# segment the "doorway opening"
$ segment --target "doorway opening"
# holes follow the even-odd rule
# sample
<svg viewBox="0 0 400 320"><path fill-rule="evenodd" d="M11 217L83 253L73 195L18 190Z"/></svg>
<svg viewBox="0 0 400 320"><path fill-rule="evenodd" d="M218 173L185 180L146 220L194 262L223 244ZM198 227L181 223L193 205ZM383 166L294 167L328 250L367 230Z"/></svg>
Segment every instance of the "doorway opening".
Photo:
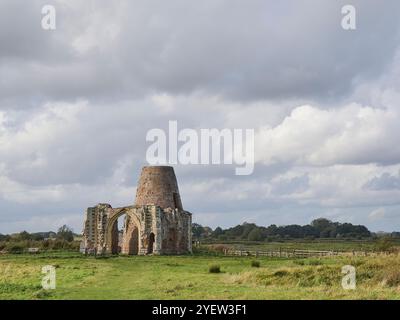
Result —
<svg viewBox="0 0 400 320"><path fill-rule="evenodd" d="M111 250L112 254L116 254L137 255L139 247L139 230L137 226L131 218L126 214L122 214L114 223L112 227L112 241Z"/></svg>
<svg viewBox="0 0 400 320"><path fill-rule="evenodd" d="M154 244L155 240L155 236L154 233L150 233L148 240L148 243L147 254L152 254L153 252Z"/></svg>

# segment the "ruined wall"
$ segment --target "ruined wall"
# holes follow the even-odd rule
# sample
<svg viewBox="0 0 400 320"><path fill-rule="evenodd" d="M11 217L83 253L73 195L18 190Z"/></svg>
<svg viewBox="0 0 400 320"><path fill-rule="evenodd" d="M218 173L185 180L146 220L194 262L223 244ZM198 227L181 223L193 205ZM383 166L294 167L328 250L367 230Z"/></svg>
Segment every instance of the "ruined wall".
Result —
<svg viewBox="0 0 400 320"><path fill-rule="evenodd" d="M166 209L162 217L163 232L162 237L162 244L161 246L163 254L180 254L190 252L192 251L191 244L191 214L185 211Z"/></svg>
<svg viewBox="0 0 400 320"><path fill-rule="evenodd" d="M119 253L131 255L137 254L141 255L150 254L177 254L190 253L192 249L191 220L191 213L183 210L175 175L172 167L144 167L139 182L135 205L113 209L110 204L101 204L87 209L86 213L81 251L86 253L109 254L115 254ZM119 241L118 218L125 214L122 242Z"/></svg>
<svg viewBox="0 0 400 320"><path fill-rule="evenodd" d="M112 209L111 205L107 204L99 204L96 206L87 208L85 216L84 224L83 237L81 249L82 252L91 253L102 253L105 245L108 220L109 215L112 213Z"/></svg>
<svg viewBox="0 0 400 320"><path fill-rule="evenodd" d="M85 221L85 228L83 236L83 252L101 254L105 253L112 254L116 254L120 253L129 255L164 254L179 254L190 253L192 249L191 244L191 213L175 209L168 209L164 210L157 206L133 206L112 209L110 205L98 204L100 205L87 209L87 217ZM122 215L127 215L124 221L123 236L121 248L118 248L118 217Z"/></svg>

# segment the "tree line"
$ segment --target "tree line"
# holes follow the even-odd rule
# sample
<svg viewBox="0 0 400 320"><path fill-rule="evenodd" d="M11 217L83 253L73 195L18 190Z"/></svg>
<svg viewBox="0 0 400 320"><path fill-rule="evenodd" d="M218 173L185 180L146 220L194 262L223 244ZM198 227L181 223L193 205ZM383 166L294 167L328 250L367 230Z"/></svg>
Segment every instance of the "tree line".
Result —
<svg viewBox="0 0 400 320"><path fill-rule="evenodd" d="M377 235L368 230L368 228L362 225L354 225L350 223L345 223L333 222L324 218L320 218L313 220L310 224L304 225L292 224L294 225L278 226L274 224L267 227L257 225L253 223L246 223L225 229L218 227L213 230L208 227L204 227L199 224L194 223L192 226L193 238L196 240L204 239L217 240L237 240L260 241L283 239L305 239L328 238L336 239L341 238L362 239L376 237ZM400 232L394 232L389 236L396 237L400 237Z"/></svg>
<svg viewBox="0 0 400 320"><path fill-rule="evenodd" d="M30 233L26 231L7 235L0 234L0 251L5 251L13 253L17 253L22 252L28 248L38 248L44 250L75 250L79 249L79 241L75 241L74 239L77 235L73 233L72 229L65 225L61 226L57 232L44 232Z"/></svg>

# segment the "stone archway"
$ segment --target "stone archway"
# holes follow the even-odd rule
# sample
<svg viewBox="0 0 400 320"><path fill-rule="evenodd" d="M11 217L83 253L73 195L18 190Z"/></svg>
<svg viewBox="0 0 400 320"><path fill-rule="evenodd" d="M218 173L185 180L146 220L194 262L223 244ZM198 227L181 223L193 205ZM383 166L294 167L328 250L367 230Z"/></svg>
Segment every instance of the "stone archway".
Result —
<svg viewBox="0 0 400 320"><path fill-rule="evenodd" d="M116 209L110 217L106 226L105 239L105 252L111 254L119 254L118 245L119 239L118 224L118 220L121 216L126 215L126 218L124 222L124 227L123 239L121 249L121 254L137 255L139 252L141 244L140 233L140 224L139 220L133 212L127 208L123 208L119 209Z"/></svg>

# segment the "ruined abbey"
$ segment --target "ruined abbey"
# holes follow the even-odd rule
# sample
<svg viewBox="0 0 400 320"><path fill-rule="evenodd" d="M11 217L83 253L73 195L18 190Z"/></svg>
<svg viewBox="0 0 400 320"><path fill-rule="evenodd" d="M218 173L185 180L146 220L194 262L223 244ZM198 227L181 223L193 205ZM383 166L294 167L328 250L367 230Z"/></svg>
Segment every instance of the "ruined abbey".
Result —
<svg viewBox="0 0 400 320"><path fill-rule="evenodd" d="M84 225L83 238L81 246L81 252L89 254L116 254L120 253L129 255L164 254L179 254L190 253L192 249L191 213L184 210L180 196L177 182L173 168L166 166L150 166L143 168L137 187L136 197L134 205L118 208L113 208L108 204L99 204L86 210ZM125 215L122 231L118 231L118 218Z"/></svg>

